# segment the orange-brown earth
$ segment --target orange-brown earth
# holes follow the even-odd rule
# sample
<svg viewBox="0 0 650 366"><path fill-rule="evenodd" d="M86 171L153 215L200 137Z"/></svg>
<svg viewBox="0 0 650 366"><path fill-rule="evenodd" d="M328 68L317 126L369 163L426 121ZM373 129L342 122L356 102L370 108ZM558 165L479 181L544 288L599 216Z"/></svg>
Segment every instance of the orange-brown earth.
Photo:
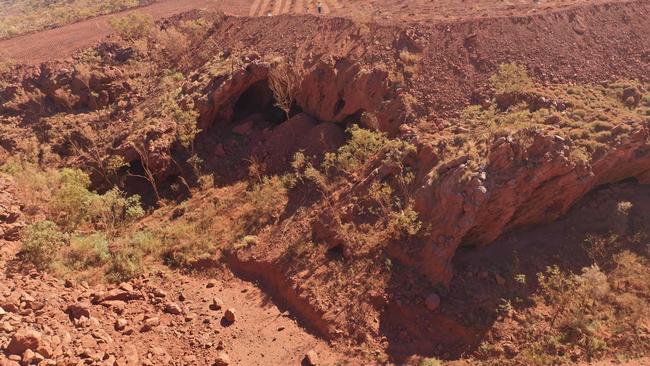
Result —
<svg viewBox="0 0 650 366"><path fill-rule="evenodd" d="M88 62L82 57L15 69L0 93L3 109L0 163L29 150L26 141L37 141L40 165L81 167L90 172L97 189L107 189L93 164L91 150L101 156L121 156L134 170L144 164L142 153L135 150L132 139L142 132L151 167L168 204L136 225L147 228L199 221L201 213L220 212L218 229L207 233L220 246L207 258L192 264L199 278L168 270L132 281L134 300L124 304L128 324L139 328L152 315L163 322L148 333L112 330L116 315L91 294L109 290L106 285L74 286L65 291L57 279L40 280L42 274L17 272L16 243L4 244L9 271L6 308L5 348L20 326L31 323L47 338L58 334L56 326L94 338L87 346L67 343L68 359L100 357L108 362L134 354L154 365L168 357L183 364L214 362L219 352L217 340L206 347L194 325L199 319L209 333L223 338L233 364L297 364L312 347L325 363L418 363L421 355L477 362L485 341L517 365L525 347L527 313L545 319L543 305L530 297L539 287L531 281L524 290L516 288L511 276L524 273L530 279L553 263L576 272L590 264L581 242L587 234L619 229L609 214L619 202L630 202L634 219L625 236L645 231L645 187L650 169L647 108L650 67L650 7L646 1L550 1L541 3L472 1L459 8L455 2L323 2L327 13L346 17L312 16L234 17L191 13L163 23L167 26L200 16L210 18L211 27L177 57L171 47L153 46L145 52L114 38L95 46L100 60ZM295 151L317 156L338 149L347 137L342 128L353 123L397 137L415 147L394 165L380 153L360 168L319 190L306 183L290 191L280 213L242 238L247 245L225 244L224 227L245 219L246 202L227 203L241 195L252 165L269 175L286 173ZM411 187L395 195L403 202L411 202L422 225L417 236L378 238L362 225L373 224L374 213L358 209L374 183L395 184L406 170L413 175ZM175 68L183 73L175 85L179 106L197 111L200 132L193 147L216 185L200 191L178 161L186 154L174 138L178 128L168 116L157 113L166 100L161 69ZM289 120L273 107L274 97L267 83L276 56L286 56L302 75ZM513 92L498 92L489 80L502 63L522 64L535 84ZM313 7L313 2L260 1L252 3L248 15L281 14ZM18 202L4 193L6 214L0 211L6 241L19 239ZM232 302L240 318L230 327L218 323L221 313L208 311L212 295ZM529 302L504 319L496 319L500 301L519 289ZM122 171L121 187L152 201L151 187ZM575 363L592 361L586 348L562 346L556 355ZM80 302L91 314L81 321L69 319L56 307ZM165 305L171 301L196 317L164 315ZM642 345L648 341L647 317L642 316L635 334ZM190 198L174 189L187 175L194 192ZM127 350L101 340L107 336L134 344ZM31 306L46 292L54 297L43 309ZM186 302L173 298L179 290L164 279L178 279ZM643 363L648 349L640 347L630 365ZM349 223L363 231L342 238L343 227ZM219 285L208 290L205 273L219 279ZM276 305L297 319L297 323L279 315ZM613 345L621 340L610 334L598 334ZM70 143L87 146L88 152L80 155ZM188 199L177 212L172 199ZM24 288L30 301L21 300L17 288ZM41 50L35 62L53 57ZM36 220L30 209L20 221ZM143 130L132 129L131 120L145 125ZM182 334L172 342L169 327ZM273 347L279 340L294 347ZM272 303L258 306L265 295ZM42 50L42 40L31 44ZM154 293L165 290L164 299Z"/></svg>

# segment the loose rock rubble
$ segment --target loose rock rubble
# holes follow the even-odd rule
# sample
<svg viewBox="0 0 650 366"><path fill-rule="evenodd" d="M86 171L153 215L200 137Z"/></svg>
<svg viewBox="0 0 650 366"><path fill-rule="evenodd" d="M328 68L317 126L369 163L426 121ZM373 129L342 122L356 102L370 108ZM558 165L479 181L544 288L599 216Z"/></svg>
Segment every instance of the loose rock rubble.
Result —
<svg viewBox="0 0 650 366"><path fill-rule="evenodd" d="M301 361L295 347L304 347L303 355L311 346L322 342L309 335L290 319L280 316L280 311L272 305L262 305L262 292L245 282L230 280L235 286L230 290L218 289L216 285L208 287L203 280L185 277L177 283L168 283L164 280L145 278L117 285L91 285L82 282L58 279L46 274L34 272L15 272L7 270L7 260L14 259L20 243L0 241L0 366L39 365L104 365L108 366L139 365L176 365L179 359L183 365L256 365L276 364L299 365ZM247 319L241 320L234 309L246 307ZM272 318L285 330L279 334L275 325L265 326ZM169 293L183 293L184 300L173 301ZM254 293L258 299L236 298L244 292L248 298Z"/></svg>

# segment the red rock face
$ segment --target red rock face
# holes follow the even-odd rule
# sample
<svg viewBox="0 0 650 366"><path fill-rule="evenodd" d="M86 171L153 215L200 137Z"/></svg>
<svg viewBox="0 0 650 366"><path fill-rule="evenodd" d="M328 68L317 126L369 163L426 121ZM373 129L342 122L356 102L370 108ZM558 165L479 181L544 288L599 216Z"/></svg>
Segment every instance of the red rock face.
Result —
<svg viewBox="0 0 650 366"><path fill-rule="evenodd" d="M464 172L464 159L453 162L453 166L444 167L449 171L441 178L434 181L432 172L427 173L423 183L416 193L416 207L425 222L431 224L430 239L423 247L418 249L418 255L409 255L398 246L391 247L390 251L398 258L415 267L433 283L449 283L452 277L451 261L457 248L462 244L488 244L507 231L517 227L553 221L566 212L578 200L597 186L636 177L645 182L650 164L647 139L649 129L643 124L638 124L626 143L613 147L589 165L579 164L569 158L570 144L559 137L537 134L532 135L533 144L524 152L521 144L504 138L496 140L491 147L485 167L482 171L474 175L464 184L458 184ZM421 171L427 172L427 167L420 167Z"/></svg>
<svg viewBox="0 0 650 366"><path fill-rule="evenodd" d="M312 68L302 71L302 81L296 93L295 105L310 116L322 122L356 122L368 128L394 133L410 112L404 90L398 91L391 88L387 69L383 67L366 68L359 63L346 59L338 61L319 62ZM265 81L268 77L269 64L262 62L254 62L234 73L232 78L220 78L213 82L213 91L209 93L207 102L199 103L200 118L199 127L204 130L216 125L224 125L232 122L235 112L235 106L244 93L259 82ZM265 103L261 99L258 103Z"/></svg>

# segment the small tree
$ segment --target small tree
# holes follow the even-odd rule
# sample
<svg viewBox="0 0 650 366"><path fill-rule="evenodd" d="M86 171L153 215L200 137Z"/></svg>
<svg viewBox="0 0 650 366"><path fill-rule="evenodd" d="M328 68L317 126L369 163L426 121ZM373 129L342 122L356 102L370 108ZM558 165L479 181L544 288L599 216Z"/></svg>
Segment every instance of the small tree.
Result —
<svg viewBox="0 0 650 366"><path fill-rule="evenodd" d="M66 168L59 173L58 180L58 185L49 207L51 214L54 219L65 231L69 232L73 231L80 225L87 221L90 216L91 203L96 195L88 189L90 185L90 179L88 175L81 170Z"/></svg>
<svg viewBox="0 0 650 366"><path fill-rule="evenodd" d="M296 71L294 65L283 59L282 61L276 62L269 72L269 85L274 95L276 102L276 106L284 111L288 120L289 118L289 114L296 94L300 85L301 79L300 75Z"/></svg>
<svg viewBox="0 0 650 366"><path fill-rule="evenodd" d="M39 221L27 227L25 237L23 241L22 250L25 259L35 265L37 269L42 270L51 268L61 247L66 244L67 240L66 235L62 233L54 222L48 221Z"/></svg>

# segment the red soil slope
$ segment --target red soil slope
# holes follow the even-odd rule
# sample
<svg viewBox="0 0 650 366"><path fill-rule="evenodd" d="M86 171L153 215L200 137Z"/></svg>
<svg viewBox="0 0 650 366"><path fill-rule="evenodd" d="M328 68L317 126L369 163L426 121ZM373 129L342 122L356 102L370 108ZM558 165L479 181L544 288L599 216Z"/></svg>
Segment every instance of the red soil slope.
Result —
<svg viewBox="0 0 650 366"><path fill-rule="evenodd" d="M370 1L352 0L348 1L336 0L321 0L324 15L329 15L353 18L357 20L396 24L411 23L434 23L484 19L498 17L515 17L528 16L558 10L569 10L577 6L618 4L630 2L627 0L550 0L539 3L521 0L496 1L492 0L469 0L460 2L453 0L438 0L434 1L416 0L376 0ZM0 51L19 62L36 63L66 57L76 50L89 45L105 37L112 31L107 21L110 16L102 16L62 27L33 34L25 35L0 42ZM193 9L220 10L232 15L249 16L259 16L287 14L316 14L317 0L225 0L221 1L209 0L164 0L136 10L150 15L157 19Z"/></svg>

